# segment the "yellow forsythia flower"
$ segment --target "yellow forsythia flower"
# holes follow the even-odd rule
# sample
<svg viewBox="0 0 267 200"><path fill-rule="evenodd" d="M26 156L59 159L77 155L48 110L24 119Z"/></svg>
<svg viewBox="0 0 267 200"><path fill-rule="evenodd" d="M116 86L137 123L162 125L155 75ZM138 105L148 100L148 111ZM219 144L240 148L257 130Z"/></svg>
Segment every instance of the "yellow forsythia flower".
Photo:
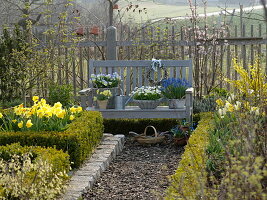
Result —
<svg viewBox="0 0 267 200"><path fill-rule="evenodd" d="M217 99L216 102L218 106L223 107L224 105L224 101L221 99Z"/></svg>
<svg viewBox="0 0 267 200"><path fill-rule="evenodd" d="M23 122L22 120L19 124L18 122L18 127L21 128L23 127Z"/></svg>
<svg viewBox="0 0 267 200"><path fill-rule="evenodd" d="M70 120L74 120L75 116L74 118L74 115L70 115L70 119L69 117Z"/></svg>
<svg viewBox="0 0 267 200"><path fill-rule="evenodd" d="M3 114L1 112L0 114L0 118L3 118Z"/></svg>
<svg viewBox="0 0 267 200"><path fill-rule="evenodd" d="M31 121L32 120L28 120L26 123L26 127L29 128L33 125Z"/></svg>
<svg viewBox="0 0 267 200"><path fill-rule="evenodd" d="M39 100L39 97L37 96L33 96L32 99L35 103L36 102Z"/></svg>

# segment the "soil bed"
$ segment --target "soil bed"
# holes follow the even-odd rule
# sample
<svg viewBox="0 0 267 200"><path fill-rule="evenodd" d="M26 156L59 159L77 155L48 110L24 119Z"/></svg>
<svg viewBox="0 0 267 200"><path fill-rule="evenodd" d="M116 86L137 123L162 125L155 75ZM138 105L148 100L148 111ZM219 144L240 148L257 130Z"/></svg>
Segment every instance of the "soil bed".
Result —
<svg viewBox="0 0 267 200"><path fill-rule="evenodd" d="M169 144L167 145L142 146L128 138L126 140L125 146L121 154L113 161L108 169L102 174L100 179L95 183L92 189L83 194L83 198L87 200L122 200L127 199L146 200L162 199L163 194L168 185L167 177L175 172L181 155L183 152L183 147L174 146Z"/></svg>

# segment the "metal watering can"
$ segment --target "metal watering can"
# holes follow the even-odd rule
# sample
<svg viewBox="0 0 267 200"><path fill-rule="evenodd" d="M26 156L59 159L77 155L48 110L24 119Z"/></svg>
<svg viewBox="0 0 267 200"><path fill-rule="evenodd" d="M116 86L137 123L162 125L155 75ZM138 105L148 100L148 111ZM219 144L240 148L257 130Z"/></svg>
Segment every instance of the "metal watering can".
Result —
<svg viewBox="0 0 267 200"><path fill-rule="evenodd" d="M119 110L121 109L125 109L125 107L131 99L132 97L133 96L127 97L129 96L119 95L117 96L115 96L115 109Z"/></svg>

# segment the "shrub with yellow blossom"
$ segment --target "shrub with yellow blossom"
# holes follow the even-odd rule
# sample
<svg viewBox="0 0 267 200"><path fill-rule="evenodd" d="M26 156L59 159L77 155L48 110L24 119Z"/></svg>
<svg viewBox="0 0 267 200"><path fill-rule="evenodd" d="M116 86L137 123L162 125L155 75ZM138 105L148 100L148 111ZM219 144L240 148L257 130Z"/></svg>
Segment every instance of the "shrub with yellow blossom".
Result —
<svg viewBox="0 0 267 200"><path fill-rule="evenodd" d="M66 129L68 124L77 117L82 110L82 108L78 106L79 107L72 107L68 109L63 108L61 103L59 101L52 106L46 103L46 100L44 99L39 100L39 96L34 96L32 99L35 104L31 107L26 107L22 104L13 108L13 110L9 110L4 113L0 113L0 130L5 131L25 131L30 130L35 131L39 131L43 130L48 131L62 131Z"/></svg>

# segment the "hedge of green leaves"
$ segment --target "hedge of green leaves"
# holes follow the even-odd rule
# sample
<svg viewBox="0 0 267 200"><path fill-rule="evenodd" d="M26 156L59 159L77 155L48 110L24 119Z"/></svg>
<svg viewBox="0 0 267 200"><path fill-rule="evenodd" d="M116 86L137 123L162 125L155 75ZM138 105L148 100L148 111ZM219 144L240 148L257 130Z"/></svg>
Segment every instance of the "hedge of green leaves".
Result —
<svg viewBox="0 0 267 200"><path fill-rule="evenodd" d="M99 143L102 137L104 128L102 115L98 112L90 111L84 111L79 118L75 119L68 127L66 131L60 132L55 132L53 131L49 132L45 131L39 132L29 132L31 131L23 132L0 132L0 145L10 144L19 142L23 146L31 146L54 147L57 149L62 150L70 155L70 160L72 163L72 167L76 168L80 166L87 156L91 154L93 150Z"/></svg>
<svg viewBox="0 0 267 200"><path fill-rule="evenodd" d="M170 130L172 128L179 123L179 120L175 119L104 119L104 125L106 134L107 133L118 134L122 134L126 135L131 131L138 133L138 134L143 133L145 128L150 125L154 126L157 130L162 132Z"/></svg>
<svg viewBox="0 0 267 200"><path fill-rule="evenodd" d="M209 135L209 131L213 129L214 125L212 121L212 113L207 113L202 115L197 127L189 139L188 143L185 148L185 151L179 164L175 174L170 177L171 185L166 192L166 200L179 199L197 199L200 193L205 191L201 190L204 188L207 181L207 176L206 167L207 157L205 152L208 144Z"/></svg>

